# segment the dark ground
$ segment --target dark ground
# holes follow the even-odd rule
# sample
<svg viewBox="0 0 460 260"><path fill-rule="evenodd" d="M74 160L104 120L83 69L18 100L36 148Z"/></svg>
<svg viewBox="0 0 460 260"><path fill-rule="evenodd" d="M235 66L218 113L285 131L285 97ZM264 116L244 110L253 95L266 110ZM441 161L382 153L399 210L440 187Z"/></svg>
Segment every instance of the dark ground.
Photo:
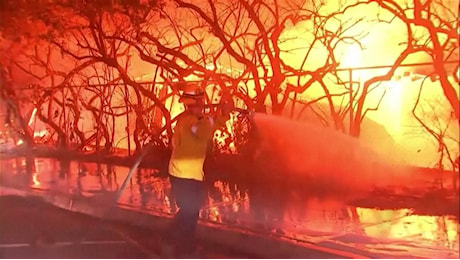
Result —
<svg viewBox="0 0 460 260"><path fill-rule="evenodd" d="M32 197L8 196L0 196L0 258L83 258L110 258L114 259L129 258L167 258L162 256L160 246L162 239L161 232L120 223L105 221L85 215L64 210L45 203L40 198ZM254 256L243 255L226 248L222 248L216 245L201 245L201 254L197 257L204 258L253 258Z"/></svg>

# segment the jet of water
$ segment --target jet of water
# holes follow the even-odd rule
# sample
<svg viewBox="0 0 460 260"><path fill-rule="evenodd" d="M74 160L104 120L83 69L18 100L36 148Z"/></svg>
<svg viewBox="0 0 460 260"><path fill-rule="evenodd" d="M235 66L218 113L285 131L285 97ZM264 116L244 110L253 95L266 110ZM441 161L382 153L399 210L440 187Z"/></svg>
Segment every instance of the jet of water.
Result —
<svg viewBox="0 0 460 260"><path fill-rule="evenodd" d="M365 144L361 143L358 139L339 132L333 129L304 122L294 121L287 118L256 113L254 120L259 139L254 160L262 174L282 174L289 178L296 178L310 182L315 185L323 185L325 189L338 188L352 190L368 190L376 186L401 185L410 184L410 168L403 165L396 164L390 160L385 158Z"/></svg>

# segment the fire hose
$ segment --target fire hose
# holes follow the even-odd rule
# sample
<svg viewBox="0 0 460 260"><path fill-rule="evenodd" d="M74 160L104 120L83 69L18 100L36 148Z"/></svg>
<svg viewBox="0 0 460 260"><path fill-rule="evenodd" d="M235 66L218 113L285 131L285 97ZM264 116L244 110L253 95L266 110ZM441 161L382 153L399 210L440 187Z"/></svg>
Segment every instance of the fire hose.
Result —
<svg viewBox="0 0 460 260"><path fill-rule="evenodd" d="M118 190L115 194L114 198L113 203L105 213L106 214L110 213L111 206L115 206L123 193L130 182L134 173L138 168L144 158L154 146L153 147L153 143L148 143L144 148L135 161L133 165L130 169L122 184ZM122 231L115 228L111 229L116 232L129 242L134 245L146 254L151 257L155 257L159 255L162 256L156 252L152 251L136 241ZM242 116L249 118L254 115L254 112L249 110L234 107L230 110L237 112ZM221 104L212 104L210 105L205 105L205 108L209 108L213 109L218 108Z"/></svg>
<svg viewBox="0 0 460 260"><path fill-rule="evenodd" d="M153 145L154 144L150 143L145 146L143 150L135 161L133 165L130 169L127 175L122 184L116 193L115 192L114 204L116 204L130 181L134 173L137 169L145 156L147 155L151 148L153 148ZM240 115L246 117L250 117L254 115L254 111L245 109L234 107L231 110L240 113ZM218 104L208 104L210 105L205 105L205 108L216 108L222 105Z"/></svg>

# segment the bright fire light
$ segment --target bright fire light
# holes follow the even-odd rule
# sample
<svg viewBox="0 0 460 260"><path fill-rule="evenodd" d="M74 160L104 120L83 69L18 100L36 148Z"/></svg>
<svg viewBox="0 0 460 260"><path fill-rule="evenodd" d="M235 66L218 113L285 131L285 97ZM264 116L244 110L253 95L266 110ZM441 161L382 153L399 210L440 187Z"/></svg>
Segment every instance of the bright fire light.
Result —
<svg viewBox="0 0 460 260"><path fill-rule="evenodd" d="M47 132L46 128L45 130L41 130L37 131L34 132L34 137L38 137L40 138L44 137L47 133Z"/></svg>
<svg viewBox="0 0 460 260"><path fill-rule="evenodd" d="M401 132L401 116L402 94L402 79L398 80L391 80L386 82L386 93L384 97L385 101L384 102L386 106L384 110L386 115L385 120L385 124L390 131L389 132L400 136Z"/></svg>
<svg viewBox="0 0 460 260"><path fill-rule="evenodd" d="M40 187L41 183L39 179L39 174L38 172L34 172L32 176L33 187Z"/></svg>
<svg viewBox="0 0 460 260"><path fill-rule="evenodd" d="M214 70L215 66L214 68L214 64L206 64L206 66L205 66L207 70Z"/></svg>
<svg viewBox="0 0 460 260"><path fill-rule="evenodd" d="M342 58L342 62L341 63L342 67L350 67L352 68L361 66L362 54L362 52L359 46L355 44L354 44L347 47L345 52Z"/></svg>
<svg viewBox="0 0 460 260"><path fill-rule="evenodd" d="M34 108L34 109L29 120L28 124L29 126L33 123L37 110L37 108Z"/></svg>

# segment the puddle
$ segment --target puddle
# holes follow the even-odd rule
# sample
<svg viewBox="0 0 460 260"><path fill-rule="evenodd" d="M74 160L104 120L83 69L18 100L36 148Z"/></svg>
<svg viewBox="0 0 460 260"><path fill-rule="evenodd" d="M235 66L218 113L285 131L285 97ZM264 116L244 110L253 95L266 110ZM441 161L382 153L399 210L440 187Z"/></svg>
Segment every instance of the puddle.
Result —
<svg viewBox="0 0 460 260"><path fill-rule="evenodd" d="M238 227L260 232L272 233L283 237L320 244L337 245L345 245L367 251L377 256L455 258L459 256L459 223L457 218L447 215L437 216L417 215L410 209L380 209L350 206L339 197L322 197L309 193L307 189L287 187L276 184L255 184L240 182L231 183L226 181L217 180L209 184L207 201L200 214L202 220ZM1 161L1 169L2 185L9 186L17 185L62 192L84 196L94 196L98 194L117 190L121 185L130 168L110 165L72 161L64 162L52 159L31 159L18 158ZM170 196L170 187L168 179L155 177L153 170L140 169L136 173L121 197L118 203L158 213L173 213L177 210Z"/></svg>

